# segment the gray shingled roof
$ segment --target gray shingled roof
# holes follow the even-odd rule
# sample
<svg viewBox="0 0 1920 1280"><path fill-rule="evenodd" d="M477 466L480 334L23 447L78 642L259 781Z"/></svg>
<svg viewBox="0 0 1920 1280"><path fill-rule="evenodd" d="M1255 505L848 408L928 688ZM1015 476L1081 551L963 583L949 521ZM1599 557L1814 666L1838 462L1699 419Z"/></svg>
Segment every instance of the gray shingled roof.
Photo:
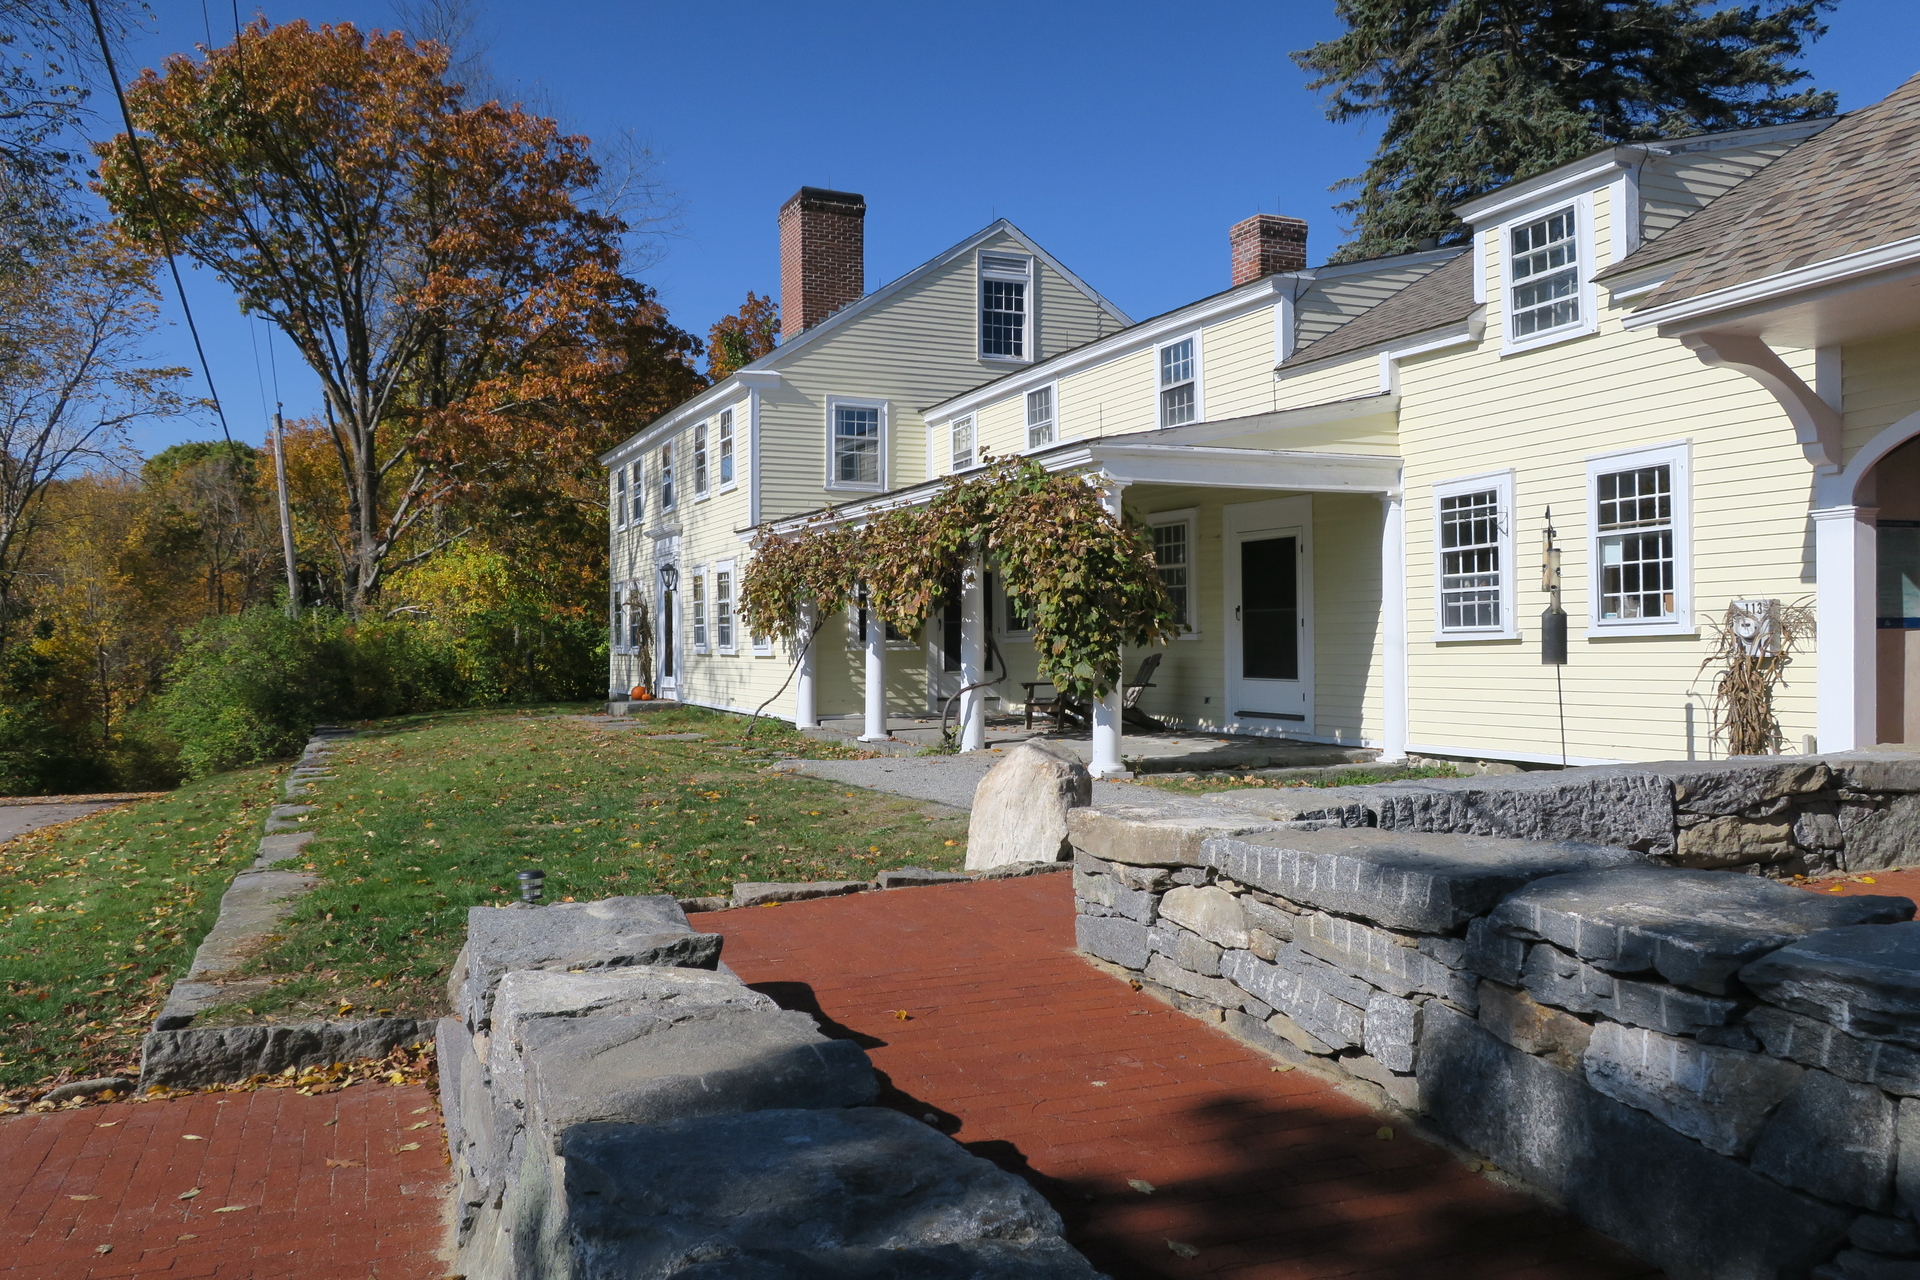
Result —
<svg viewBox="0 0 1920 1280"><path fill-rule="evenodd" d="M1920 75L1916 75L1880 102L1850 114L1798 146L1661 237L1643 246L1598 277L1604 280L1672 263L1675 273L1641 305L1644 310L1920 235Z"/></svg>
<svg viewBox="0 0 1920 1280"><path fill-rule="evenodd" d="M1472 254L1463 249L1459 255L1286 359L1281 367L1289 368L1374 347L1398 339L1463 321L1474 311Z"/></svg>

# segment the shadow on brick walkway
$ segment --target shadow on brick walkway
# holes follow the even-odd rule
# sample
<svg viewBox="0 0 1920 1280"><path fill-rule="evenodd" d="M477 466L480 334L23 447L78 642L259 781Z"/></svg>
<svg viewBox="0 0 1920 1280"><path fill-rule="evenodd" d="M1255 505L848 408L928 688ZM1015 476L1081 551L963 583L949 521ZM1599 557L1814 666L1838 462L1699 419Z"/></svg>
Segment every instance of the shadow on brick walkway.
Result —
<svg viewBox="0 0 1920 1280"><path fill-rule="evenodd" d="M425 1087L363 1085L312 1098L287 1090L201 1095L165 1102L127 1103L0 1119L0 1271L9 1280L96 1280L127 1276L253 1280L296 1276L304 1280L428 1280L446 1272L438 1255L448 1171L438 1109Z"/></svg>
<svg viewBox="0 0 1920 1280"><path fill-rule="evenodd" d="M1382 1120L1336 1087L1303 1071L1276 1073L1270 1060L1092 968L1072 950L1070 882L1065 874L873 894L694 917L696 927L724 933L729 966L786 1006L815 1012L829 1033L861 1042L891 1085L883 1102L933 1122L977 1153L1033 1180L1063 1213L1073 1242L1118 1280L1217 1275L1261 1280L1335 1276L1401 1280L1434 1277L1582 1280L1659 1274L1565 1216L1468 1170L1445 1151L1403 1134L1381 1139ZM1168 1242L1199 1251L1181 1257Z"/></svg>

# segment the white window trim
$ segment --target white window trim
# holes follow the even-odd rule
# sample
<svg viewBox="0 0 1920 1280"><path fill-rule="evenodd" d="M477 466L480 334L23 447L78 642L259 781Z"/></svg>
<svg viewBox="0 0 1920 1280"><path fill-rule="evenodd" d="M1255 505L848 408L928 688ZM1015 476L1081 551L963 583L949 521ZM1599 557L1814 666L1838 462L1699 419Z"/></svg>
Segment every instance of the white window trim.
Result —
<svg viewBox="0 0 1920 1280"><path fill-rule="evenodd" d="M890 402L886 400L833 395L826 396L825 430L826 462L823 488L831 491L884 492L888 487L890 439ZM879 410L878 482L874 484L841 483L835 479L835 420L837 409L842 406L856 408L875 408Z"/></svg>
<svg viewBox="0 0 1920 1280"><path fill-rule="evenodd" d="M1192 353L1194 398L1194 417L1187 423L1179 425L1195 425L1207 421L1203 385L1203 341L1201 331L1197 329L1173 335L1153 346L1151 376L1156 429L1168 429L1162 418L1162 393L1166 389L1160 382L1162 350L1184 341L1191 341L1193 349Z"/></svg>
<svg viewBox="0 0 1920 1280"><path fill-rule="evenodd" d="M1683 441L1588 457L1586 464L1588 591L1588 640L1635 636L1693 636L1692 602L1691 441ZM1601 474L1663 464L1671 466L1675 612L1672 619L1651 622L1639 619L1601 619L1601 572L1599 546L1597 479Z"/></svg>
<svg viewBox="0 0 1920 1280"><path fill-rule="evenodd" d="M715 420L711 419L696 423L688 435L689 442L688 459L695 501L704 501L711 496L714 458L712 447L714 436L713 428Z"/></svg>
<svg viewBox="0 0 1920 1280"><path fill-rule="evenodd" d="M1183 641L1199 640L1202 634L1199 627L1197 553L1198 507L1180 509L1151 513L1141 517L1143 523L1150 527L1183 523L1187 526L1187 567L1188 575L1187 628L1176 638Z"/></svg>
<svg viewBox="0 0 1920 1280"><path fill-rule="evenodd" d="M993 571L994 588L999 598L994 602L996 610L993 616L999 635L1003 638L1011 640L1031 640L1032 632L1030 628L1022 630L1014 630L1006 628L1005 623L1007 616L1006 606L1008 598L1007 582L1004 573L997 569Z"/></svg>
<svg viewBox="0 0 1920 1280"><path fill-rule="evenodd" d="M711 633L715 651L724 656L736 656L739 651L738 643L740 623L738 608L739 581L734 561L730 559L716 562L713 566L713 584L709 593L711 598L712 617L710 621ZM729 589L728 600L731 616L729 629L732 636L732 642L724 645L720 644L718 579L721 572L728 575Z"/></svg>
<svg viewBox="0 0 1920 1280"><path fill-rule="evenodd" d="M656 478L661 496L660 507L662 514L678 509L682 480L679 456L680 451L676 447L678 436L662 441L656 452ZM670 470L672 477L671 484L666 480Z"/></svg>
<svg viewBox="0 0 1920 1280"><path fill-rule="evenodd" d="M953 419L937 430L945 441L944 457L940 458L938 467L929 467L929 475L959 474L963 470L977 469L980 465L981 446L978 414L968 414ZM972 433L972 462L965 468L957 468L954 463L953 434L963 423L968 425Z"/></svg>
<svg viewBox="0 0 1920 1280"><path fill-rule="evenodd" d="M742 460L740 423L740 416L730 407L714 417L713 462L714 475L718 478L721 453L719 447L721 438L720 425L723 419L727 422L733 449L733 479L717 484L714 493L728 493L738 488Z"/></svg>
<svg viewBox="0 0 1920 1280"><path fill-rule="evenodd" d="M629 504L626 522L629 527L638 528L644 524L645 506L645 477L644 458L634 460L629 468L631 487L629 498Z"/></svg>
<svg viewBox="0 0 1920 1280"><path fill-rule="evenodd" d="M1595 333L1598 327L1597 293L1592 277L1598 269L1592 192L1583 192L1570 197L1564 196L1529 208L1499 225L1495 252L1501 297L1500 320L1503 356L1522 353ZM1578 268L1580 318L1576 323L1535 333L1518 340L1513 337L1511 303L1513 284L1510 272L1511 232L1518 227L1533 222L1569 206L1575 215Z"/></svg>
<svg viewBox="0 0 1920 1280"><path fill-rule="evenodd" d="M999 251L982 248L975 253L975 296L974 313L976 329L975 356L982 362L995 365L1022 366L1037 363L1038 313L1037 260L1033 255L1019 250ZM984 334L982 324L984 309L985 281L989 279L1017 280L1021 278L1008 273L990 273L981 263L986 257L1023 258L1027 263L1025 306L1025 325L1022 341L1026 354L1021 356L991 355L984 351Z"/></svg>
<svg viewBox="0 0 1920 1280"><path fill-rule="evenodd" d="M1492 640L1512 640L1520 638L1517 616L1517 577L1515 559L1514 471L1509 469L1436 482L1432 487L1431 507L1432 511L1431 539L1433 554L1433 641L1446 643ZM1495 489L1500 515L1498 546L1501 569L1499 624L1493 627L1445 628L1442 591L1444 552L1441 542L1441 499L1480 490Z"/></svg>
<svg viewBox="0 0 1920 1280"><path fill-rule="evenodd" d="M771 637L755 634L750 636L752 656L756 658L769 658L774 656L774 649ZM740 625L737 620L738 616L736 609L736 628Z"/></svg>
<svg viewBox="0 0 1920 1280"><path fill-rule="evenodd" d="M610 525L613 530L622 530L626 528L629 505L627 490L630 475L624 462L610 473L610 506L612 514Z"/></svg>
<svg viewBox="0 0 1920 1280"><path fill-rule="evenodd" d="M1028 454L1055 447L1064 439L1061 424L1059 385L1057 380L1034 385L1025 389L1019 399L1022 443L1021 453ZM1030 429L1026 422L1028 397L1041 390L1047 391L1050 398L1051 412L1052 440L1040 445L1027 444ZM976 459L978 455L978 431L976 426Z"/></svg>
<svg viewBox="0 0 1920 1280"><path fill-rule="evenodd" d="M695 565L683 573L679 589L683 596L689 642L689 650L693 655L706 656L711 652L712 624L710 592L704 565ZM693 588L697 582L700 587L697 596Z"/></svg>

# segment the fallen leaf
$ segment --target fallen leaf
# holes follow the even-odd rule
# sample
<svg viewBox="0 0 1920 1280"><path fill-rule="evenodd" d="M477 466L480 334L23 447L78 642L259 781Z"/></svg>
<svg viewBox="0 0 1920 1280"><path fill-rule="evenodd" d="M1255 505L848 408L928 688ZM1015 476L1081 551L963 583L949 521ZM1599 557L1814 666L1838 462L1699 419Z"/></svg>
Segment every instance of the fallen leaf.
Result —
<svg viewBox="0 0 1920 1280"><path fill-rule="evenodd" d="M176 1198L180 1200L189 1200L196 1197L201 1194L202 1189L196 1187L180 1194Z"/></svg>
<svg viewBox="0 0 1920 1280"><path fill-rule="evenodd" d="M1391 1127L1383 1126L1376 1130L1374 1137L1379 1140L1389 1140L1393 1138L1394 1134Z"/></svg>
<svg viewBox="0 0 1920 1280"><path fill-rule="evenodd" d="M181 1139L192 1141L205 1140L202 1135L192 1134L183 1134Z"/></svg>
<svg viewBox="0 0 1920 1280"><path fill-rule="evenodd" d="M1271 1067L1272 1072L1287 1072L1296 1069L1292 1064L1278 1064Z"/></svg>
<svg viewBox="0 0 1920 1280"><path fill-rule="evenodd" d="M896 1020L904 1021L911 1020L912 1015L904 1010L896 1010L891 1012Z"/></svg>
<svg viewBox="0 0 1920 1280"><path fill-rule="evenodd" d="M197 1233L185 1233L176 1237L177 1240L189 1240L198 1238Z"/></svg>
<svg viewBox="0 0 1920 1280"><path fill-rule="evenodd" d="M110 1253L114 1250L112 1244L104 1244L96 1247L95 1253L102 1255Z"/></svg>
<svg viewBox="0 0 1920 1280"><path fill-rule="evenodd" d="M420 1144L418 1142L405 1144L395 1149L396 1153L421 1149Z"/></svg>
<svg viewBox="0 0 1920 1280"><path fill-rule="evenodd" d="M1470 1159L1463 1162L1466 1169L1470 1172L1480 1172L1484 1167L1480 1161Z"/></svg>
<svg viewBox="0 0 1920 1280"><path fill-rule="evenodd" d="M361 1162L350 1160L328 1158L325 1162L327 1168L336 1168L363 1167Z"/></svg>
<svg viewBox="0 0 1920 1280"><path fill-rule="evenodd" d="M223 1206L214 1210L215 1213L226 1213L242 1211L252 1207L248 1205L231 1205L227 1206Z"/></svg>
<svg viewBox="0 0 1920 1280"><path fill-rule="evenodd" d="M1152 1194L1157 1188L1149 1182L1139 1179L1129 1179L1128 1183L1129 1187L1142 1194Z"/></svg>
<svg viewBox="0 0 1920 1280"><path fill-rule="evenodd" d="M70 1195L69 1199L75 1201L91 1201L101 1199L96 1195Z"/></svg>
<svg viewBox="0 0 1920 1280"><path fill-rule="evenodd" d="M421 1129L429 1126L434 1122L430 1121L421 1121L407 1127L409 1131Z"/></svg>
<svg viewBox="0 0 1920 1280"><path fill-rule="evenodd" d="M1141 980L1137 978L1131 978L1128 983L1129 987L1136 992L1143 990L1143 986Z"/></svg>
<svg viewBox="0 0 1920 1280"><path fill-rule="evenodd" d="M1862 876L1860 879L1860 883L1869 884L1876 884L1877 880L1873 877L1869 876Z"/></svg>
<svg viewBox="0 0 1920 1280"><path fill-rule="evenodd" d="M323 1126L332 1126L338 1124L337 1118L335 1119L330 1119L323 1122Z"/></svg>
<svg viewBox="0 0 1920 1280"><path fill-rule="evenodd" d="M1170 1250L1176 1255L1185 1259L1190 1259L1198 1256L1200 1251L1197 1247L1170 1239L1166 1241Z"/></svg>
<svg viewBox="0 0 1920 1280"><path fill-rule="evenodd" d="M1089 1082L1095 1087L1106 1087L1109 1082L1102 1080L1096 1080Z"/></svg>
<svg viewBox="0 0 1920 1280"><path fill-rule="evenodd" d="M433 1109L432 1105L430 1105L415 1109L409 1114L419 1115L427 1112Z"/></svg>
<svg viewBox="0 0 1920 1280"><path fill-rule="evenodd" d="M104 1122L96 1123L96 1127L113 1127L120 1122Z"/></svg>

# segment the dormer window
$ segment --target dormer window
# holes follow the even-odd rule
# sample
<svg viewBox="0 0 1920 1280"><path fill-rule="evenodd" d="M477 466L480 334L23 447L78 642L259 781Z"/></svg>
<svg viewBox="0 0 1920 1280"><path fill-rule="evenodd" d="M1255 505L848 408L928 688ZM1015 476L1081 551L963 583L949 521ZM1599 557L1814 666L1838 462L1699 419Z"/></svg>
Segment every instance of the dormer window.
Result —
<svg viewBox="0 0 1920 1280"><path fill-rule="evenodd" d="M1569 207L1510 229L1509 258L1511 336L1516 340L1576 325L1582 320L1576 208Z"/></svg>
<svg viewBox="0 0 1920 1280"><path fill-rule="evenodd" d="M1192 422L1197 418L1197 390L1195 378L1194 340L1187 338L1167 345L1159 349L1159 414L1161 427L1172 427Z"/></svg>
<svg viewBox="0 0 1920 1280"><path fill-rule="evenodd" d="M984 358L1028 359L1029 288L1031 281L1031 260L1024 257L982 254L979 259L981 353Z"/></svg>
<svg viewBox="0 0 1920 1280"><path fill-rule="evenodd" d="M950 427L950 470L955 473L972 468L975 464L974 419L967 417L952 423Z"/></svg>

